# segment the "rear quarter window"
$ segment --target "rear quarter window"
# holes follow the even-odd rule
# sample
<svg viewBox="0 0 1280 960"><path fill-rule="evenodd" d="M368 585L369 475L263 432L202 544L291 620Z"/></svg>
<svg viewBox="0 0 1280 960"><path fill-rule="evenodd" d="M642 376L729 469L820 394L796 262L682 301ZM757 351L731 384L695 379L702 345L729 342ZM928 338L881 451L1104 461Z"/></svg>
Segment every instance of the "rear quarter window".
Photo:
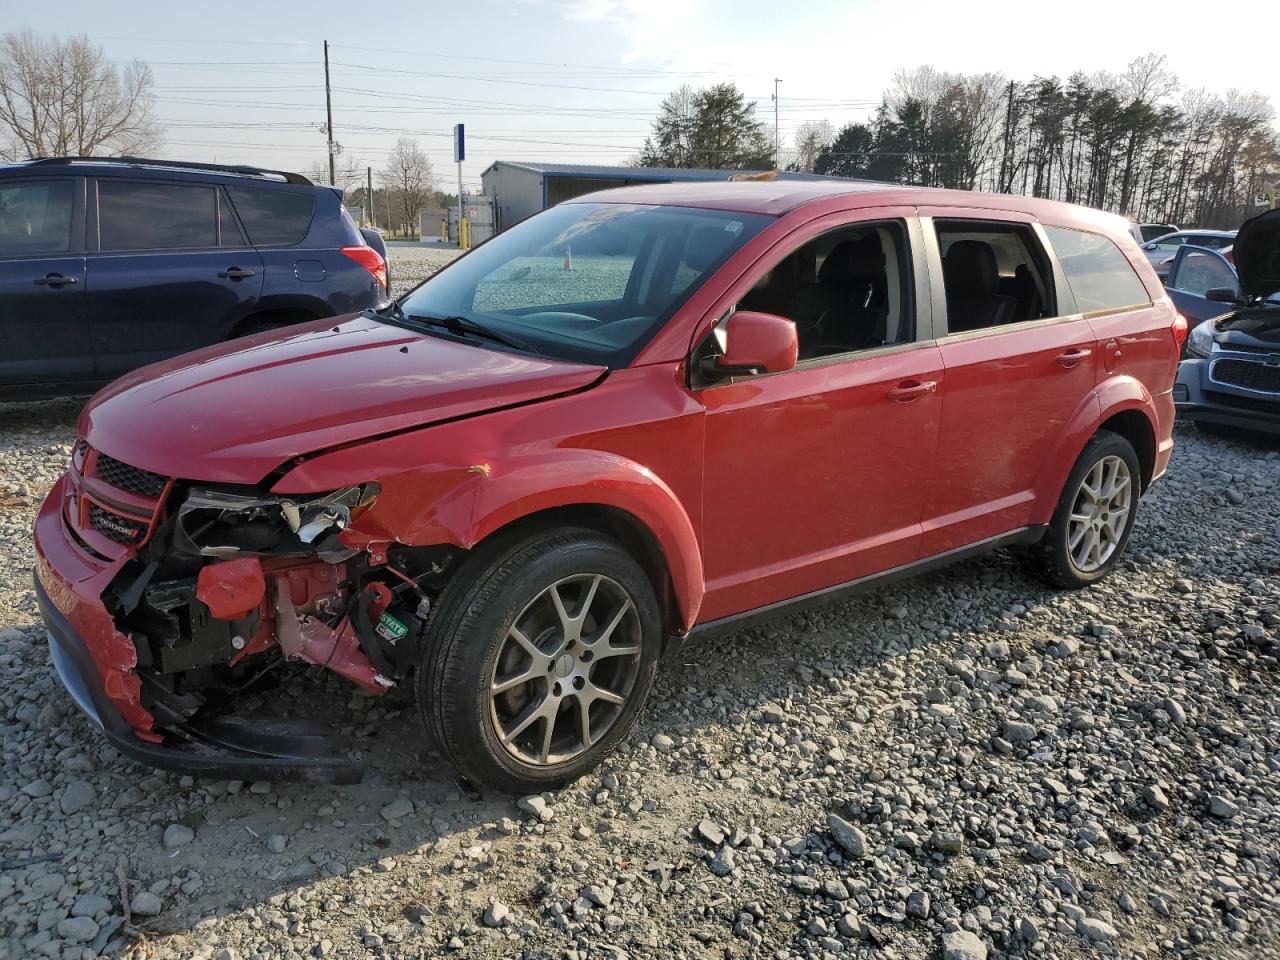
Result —
<svg viewBox="0 0 1280 960"><path fill-rule="evenodd" d="M1087 314L1147 304L1151 301L1148 292L1128 260L1112 240L1102 235L1082 230L1046 226L1045 231L1062 268L1080 311Z"/></svg>
<svg viewBox="0 0 1280 960"><path fill-rule="evenodd" d="M314 215L315 197L309 193L271 189L238 187L233 186L227 188L252 244L256 246L284 246L299 243L307 236Z"/></svg>

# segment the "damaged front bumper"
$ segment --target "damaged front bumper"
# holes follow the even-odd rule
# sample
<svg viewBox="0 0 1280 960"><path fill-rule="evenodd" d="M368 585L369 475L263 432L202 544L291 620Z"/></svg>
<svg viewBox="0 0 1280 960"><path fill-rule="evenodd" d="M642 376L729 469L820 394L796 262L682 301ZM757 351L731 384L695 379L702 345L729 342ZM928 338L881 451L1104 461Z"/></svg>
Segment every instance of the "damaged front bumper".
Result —
<svg viewBox="0 0 1280 960"><path fill-rule="evenodd" d="M142 678L137 670L137 651L131 638L119 630L102 601L102 595L128 558L100 563L89 557L64 524L62 508L67 478L61 478L38 514L34 535L37 558L35 573L36 597L47 628L53 666L73 699L119 751L143 763L179 773L228 779L354 783L363 778L365 762L337 755L341 745L333 738L300 729L292 723L285 727L227 717L161 716L144 704Z"/></svg>
<svg viewBox="0 0 1280 960"><path fill-rule="evenodd" d="M47 629L52 662L59 678L75 702L120 752L144 764L178 773L222 779L318 782L348 784L360 781L365 773L364 761L332 755L337 747L332 738L289 730L274 731L230 719L197 723L174 721L160 742L142 740L107 696L88 647L65 616L53 604L37 576L36 595Z"/></svg>

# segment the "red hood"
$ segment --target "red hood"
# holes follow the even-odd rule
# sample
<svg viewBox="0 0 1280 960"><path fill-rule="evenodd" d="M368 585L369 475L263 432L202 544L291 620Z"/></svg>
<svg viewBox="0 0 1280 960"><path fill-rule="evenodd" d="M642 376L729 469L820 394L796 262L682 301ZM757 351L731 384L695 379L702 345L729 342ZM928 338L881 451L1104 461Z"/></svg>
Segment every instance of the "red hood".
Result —
<svg viewBox="0 0 1280 960"><path fill-rule="evenodd" d="M128 464L168 476L212 482L255 483L292 457L375 435L536 400L586 387L606 372L604 368L483 349L400 328L358 315L288 328L205 349L138 370L111 384L91 400L80 417L80 433L91 445Z"/></svg>

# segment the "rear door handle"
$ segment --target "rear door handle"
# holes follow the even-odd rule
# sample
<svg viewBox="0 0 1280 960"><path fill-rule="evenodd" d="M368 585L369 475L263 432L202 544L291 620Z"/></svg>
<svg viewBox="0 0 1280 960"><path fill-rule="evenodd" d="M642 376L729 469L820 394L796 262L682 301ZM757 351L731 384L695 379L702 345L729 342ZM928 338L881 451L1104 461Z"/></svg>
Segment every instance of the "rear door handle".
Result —
<svg viewBox="0 0 1280 960"><path fill-rule="evenodd" d="M35 278L34 283L38 285L57 287L74 284L78 282L78 278L65 276L57 273L49 273L43 277Z"/></svg>
<svg viewBox="0 0 1280 960"><path fill-rule="evenodd" d="M238 280L255 276L255 271L232 266L216 275L220 278L226 278Z"/></svg>
<svg viewBox="0 0 1280 960"><path fill-rule="evenodd" d="M1067 351L1057 356L1056 361L1060 366L1069 369L1075 367L1091 355L1092 350L1087 348L1075 348Z"/></svg>
<svg viewBox="0 0 1280 960"><path fill-rule="evenodd" d="M937 381L928 381L908 380L901 383L896 387L889 390L886 395L888 399L901 403L908 403L921 396L935 392L937 387Z"/></svg>

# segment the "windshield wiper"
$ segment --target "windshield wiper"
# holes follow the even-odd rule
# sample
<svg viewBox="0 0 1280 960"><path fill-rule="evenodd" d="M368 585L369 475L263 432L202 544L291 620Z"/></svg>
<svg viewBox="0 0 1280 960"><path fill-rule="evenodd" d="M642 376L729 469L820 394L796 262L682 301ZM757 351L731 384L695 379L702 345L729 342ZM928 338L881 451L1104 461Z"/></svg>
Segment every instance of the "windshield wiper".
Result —
<svg viewBox="0 0 1280 960"><path fill-rule="evenodd" d="M382 307L378 308L370 308L361 312L378 316L385 316L389 314L392 318L402 322L407 322L407 318L403 310L398 301L393 299Z"/></svg>
<svg viewBox="0 0 1280 960"><path fill-rule="evenodd" d="M401 310L400 319L445 329L455 334L472 336L489 340L515 349L535 353L539 352L527 342L503 334L463 316L438 316L419 314L405 315Z"/></svg>

